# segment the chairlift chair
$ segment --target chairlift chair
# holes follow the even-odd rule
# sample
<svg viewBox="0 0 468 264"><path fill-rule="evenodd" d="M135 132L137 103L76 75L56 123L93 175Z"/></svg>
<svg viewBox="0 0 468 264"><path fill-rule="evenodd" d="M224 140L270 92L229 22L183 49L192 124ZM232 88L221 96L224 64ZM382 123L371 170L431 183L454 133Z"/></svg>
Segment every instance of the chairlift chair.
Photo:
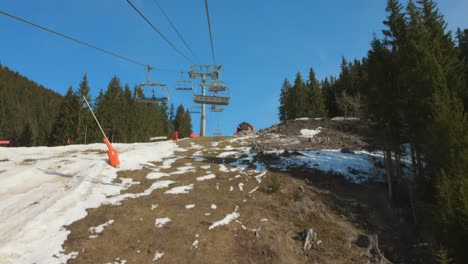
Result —
<svg viewBox="0 0 468 264"><path fill-rule="evenodd" d="M215 106L217 105L212 105L211 109L210 107L211 112L223 112L224 108L222 107L217 106L219 107Z"/></svg>
<svg viewBox="0 0 468 264"><path fill-rule="evenodd" d="M220 96L215 93L212 95L208 95L196 94L195 90L194 97L194 102L197 103L202 104L221 105L228 105L230 100L230 96L229 89L226 85L226 90L223 92L226 92L226 95L224 95Z"/></svg>
<svg viewBox="0 0 468 264"><path fill-rule="evenodd" d="M179 80L176 81L176 88L174 89L184 91L189 91L193 90L192 86L192 82L191 80L187 80L183 78L183 76L184 72L181 72L181 76Z"/></svg>
<svg viewBox="0 0 468 264"><path fill-rule="evenodd" d="M168 89L164 83L160 83L150 82L149 79L149 72L153 69L149 66L147 66L146 81L146 82L139 85L138 86L139 90L143 93L141 94L137 94L134 99L138 102L154 103L159 102L167 103L169 100L169 91ZM144 94L146 89L147 90L151 89L152 93L152 97L146 97ZM159 88L159 94L158 94L154 91Z"/></svg>
<svg viewBox="0 0 468 264"><path fill-rule="evenodd" d="M220 81L215 81L211 82L202 84L201 85L208 88L208 91L213 92L215 92L226 91L227 87L227 86Z"/></svg>

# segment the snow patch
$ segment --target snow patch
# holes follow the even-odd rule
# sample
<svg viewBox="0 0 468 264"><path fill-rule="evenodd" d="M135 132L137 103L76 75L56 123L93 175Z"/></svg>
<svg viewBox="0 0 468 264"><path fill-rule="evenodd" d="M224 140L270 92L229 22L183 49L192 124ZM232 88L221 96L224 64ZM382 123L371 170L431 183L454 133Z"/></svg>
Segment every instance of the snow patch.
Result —
<svg viewBox="0 0 468 264"><path fill-rule="evenodd" d="M225 165L221 164L219 166L219 171L224 172L230 172L230 171Z"/></svg>
<svg viewBox="0 0 468 264"><path fill-rule="evenodd" d="M193 189L194 184L189 184L191 185L181 186L175 187L165 192L165 194L184 194L189 193L188 191L192 189Z"/></svg>
<svg viewBox="0 0 468 264"><path fill-rule="evenodd" d="M203 181L216 178L215 174L209 174L209 175L198 177L195 179L198 181Z"/></svg>
<svg viewBox="0 0 468 264"><path fill-rule="evenodd" d="M235 151L227 151L222 153L216 156L219 158L224 158L230 156L236 155L239 152Z"/></svg>
<svg viewBox="0 0 468 264"><path fill-rule="evenodd" d="M153 257L153 262L159 260L157 259L161 259L165 253L163 252L156 251L154 258Z"/></svg>
<svg viewBox="0 0 468 264"><path fill-rule="evenodd" d="M104 228L112 224L115 221L112 219L96 227L93 227L89 228L89 232L92 234L88 237L92 238L96 238L97 237L99 233L103 232Z"/></svg>
<svg viewBox="0 0 468 264"><path fill-rule="evenodd" d="M219 226L226 225L230 223L232 221L238 218L241 215L237 212L239 208L237 205L234 212L227 215L221 220L213 223L209 228L209 230L210 230Z"/></svg>
<svg viewBox="0 0 468 264"><path fill-rule="evenodd" d="M257 186L248 193L251 194L255 192L259 187L260 186Z"/></svg>
<svg viewBox="0 0 468 264"><path fill-rule="evenodd" d="M258 183L261 183L263 177L266 175L267 171L265 171L260 174L256 176L255 175L255 179L256 179Z"/></svg>
<svg viewBox="0 0 468 264"><path fill-rule="evenodd" d="M301 129L300 132L303 138L304 137L313 137L320 133L322 129L323 128L319 127L316 129Z"/></svg>
<svg viewBox="0 0 468 264"><path fill-rule="evenodd" d="M214 204L212 204L211 207L211 209L217 209L217 206Z"/></svg>
<svg viewBox="0 0 468 264"><path fill-rule="evenodd" d="M197 205L193 204L187 204L189 205L185 205L186 210L187 209L191 209L195 207Z"/></svg>
<svg viewBox="0 0 468 264"><path fill-rule="evenodd" d="M168 173L158 172L151 172L146 175L147 180L148 179L158 179L162 177L166 177L170 175Z"/></svg>
<svg viewBox="0 0 468 264"><path fill-rule="evenodd" d="M160 228L162 227L166 224L172 221L170 218L166 217L164 218L157 218L155 221L155 227Z"/></svg>

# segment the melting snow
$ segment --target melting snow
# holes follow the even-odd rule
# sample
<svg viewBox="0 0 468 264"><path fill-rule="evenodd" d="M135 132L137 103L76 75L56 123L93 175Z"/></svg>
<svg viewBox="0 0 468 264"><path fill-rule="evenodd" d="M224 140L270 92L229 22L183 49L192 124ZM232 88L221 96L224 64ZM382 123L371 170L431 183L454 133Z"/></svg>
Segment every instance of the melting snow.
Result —
<svg viewBox="0 0 468 264"><path fill-rule="evenodd" d="M157 251L156 251L155 255L153 259L153 262L157 260L162 258L162 257L165 253Z"/></svg>
<svg viewBox="0 0 468 264"><path fill-rule="evenodd" d="M236 151L227 151L222 153L216 156L219 158L223 158L234 155L238 154L238 152Z"/></svg>
<svg viewBox="0 0 468 264"><path fill-rule="evenodd" d="M332 171L340 174L348 179L358 183L362 182L371 177L373 177L377 180L383 180L384 169L374 167L375 161L381 159L381 155L378 153L370 153L366 151L356 151L355 154L347 153L342 153L341 150L308 150L306 151L298 151L304 156L297 156L285 158L286 157L281 158L283 162L277 165L281 168L286 167L286 163L290 166L304 166L324 171Z"/></svg>
<svg viewBox="0 0 468 264"><path fill-rule="evenodd" d="M92 238L96 238L99 233L103 232L104 228L112 224L115 221L112 219L96 227L93 227L89 228L89 232L92 234L88 237Z"/></svg>
<svg viewBox="0 0 468 264"><path fill-rule="evenodd" d="M198 181L203 181L216 178L215 174L209 174L209 175L198 177L195 179Z"/></svg>
<svg viewBox="0 0 468 264"><path fill-rule="evenodd" d="M211 209L217 209L217 206L214 204L212 204L211 207Z"/></svg>
<svg viewBox="0 0 468 264"><path fill-rule="evenodd" d="M169 222L171 222L171 219L166 217L164 218L157 218L155 221L155 227L160 228L162 227Z"/></svg>
<svg viewBox="0 0 468 264"><path fill-rule="evenodd" d="M151 172L146 175L147 180L148 179L160 179L158 178L169 176L169 174L168 173L158 172Z"/></svg>
<svg viewBox="0 0 468 264"><path fill-rule="evenodd" d="M187 191L193 189L194 184L192 184L185 186L181 186L175 187L165 192L165 194L185 194L189 192Z"/></svg>
<svg viewBox="0 0 468 264"><path fill-rule="evenodd" d="M151 208L151 210L153 210L157 208L158 206L158 204L154 205L152 205Z"/></svg>
<svg viewBox="0 0 468 264"><path fill-rule="evenodd" d="M193 170L196 168L192 166L183 166L181 167L180 167L175 168L179 171L188 171Z"/></svg>
<svg viewBox="0 0 468 264"><path fill-rule="evenodd" d="M210 169L211 166L209 165L202 165L204 166L200 166L200 168L206 170Z"/></svg>
<svg viewBox="0 0 468 264"><path fill-rule="evenodd" d="M256 191L259 187L260 186L257 186L248 193L251 194Z"/></svg>
<svg viewBox="0 0 468 264"><path fill-rule="evenodd" d="M238 188L239 186L240 191L243 191L243 188L244 184L243 183L239 183Z"/></svg>
<svg viewBox="0 0 468 264"><path fill-rule="evenodd" d="M172 142L164 142L125 144L113 144L118 151L121 164L119 168L114 168L108 165L108 158L105 152L108 148L103 144L74 145L54 147L9 148L0 148L1 171L0 179L0 258L2 263L60 263L73 255L63 253L62 245L70 232L63 227L71 224L87 215L86 209L98 207L104 203L117 202L127 198L133 198L138 195L120 195L121 191L129 186L130 181L124 180L123 184L114 182L119 171L138 170L147 167L154 167L153 162L160 162L164 159L171 156L178 146ZM149 194L153 189L144 192Z"/></svg>
<svg viewBox="0 0 468 264"><path fill-rule="evenodd" d="M196 248L198 248L198 244L199 242L197 238L192 244L192 248L198 249Z"/></svg>
<svg viewBox="0 0 468 264"><path fill-rule="evenodd" d="M191 209L195 207L195 204L188 204L190 205L185 205L186 210L187 209Z"/></svg>
<svg viewBox="0 0 468 264"><path fill-rule="evenodd" d="M232 221L238 218L240 215L237 211L239 208L237 205L234 212L227 215L221 220L213 223L209 228L209 230L210 230L216 227L229 224Z"/></svg>
<svg viewBox="0 0 468 264"><path fill-rule="evenodd" d="M219 166L219 171L224 172L230 172L230 171L225 165L221 164Z"/></svg>
<svg viewBox="0 0 468 264"><path fill-rule="evenodd" d="M318 134L320 133L322 128L320 127L316 128L318 129L311 129L313 130L307 129L301 129L300 132L303 137L313 137Z"/></svg>
<svg viewBox="0 0 468 264"><path fill-rule="evenodd" d="M265 171L260 174L256 176L255 177L255 178L259 184L260 182L261 184L262 178L263 177L266 175L267 171Z"/></svg>
<svg viewBox="0 0 468 264"><path fill-rule="evenodd" d="M163 161L163 165L159 168L167 169L171 168L172 163L173 163L179 158L170 158L172 159L167 159Z"/></svg>

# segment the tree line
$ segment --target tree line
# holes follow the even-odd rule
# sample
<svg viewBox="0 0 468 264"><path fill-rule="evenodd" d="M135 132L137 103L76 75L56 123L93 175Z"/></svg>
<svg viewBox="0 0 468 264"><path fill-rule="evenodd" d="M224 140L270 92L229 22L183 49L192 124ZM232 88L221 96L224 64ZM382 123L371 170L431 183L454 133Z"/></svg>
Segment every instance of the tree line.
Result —
<svg viewBox="0 0 468 264"><path fill-rule="evenodd" d="M408 1L405 6L397 0L387 0L387 16L383 22L385 27L380 38L374 35L366 57L349 62L342 58L340 76L325 78L318 87L312 70L306 83L298 73L292 86L286 78L281 88L279 115L281 121L301 117L359 116L373 131L379 148L384 151L389 195L395 205L407 209L409 219L421 230L420 234L428 234L440 263L463 262L468 256L466 245L468 238L468 42L468 29L459 29L454 33L447 30L447 25L435 2L431 0ZM411 180L403 178L400 162L408 148L411 161Z"/></svg>
<svg viewBox="0 0 468 264"><path fill-rule="evenodd" d="M11 140L13 146L33 146L46 145L53 146L69 144L78 144L102 142L103 137L83 98L84 95L90 103L106 134L111 141L124 143L149 141L152 136L165 136L172 137L172 129L179 130L179 138L191 136L192 128L190 113L182 105L178 106L176 112L172 103L169 107L164 103L139 103L134 99L144 94L140 87L136 87L132 90L127 83L124 87L117 76L112 78L105 91L101 90L98 95L93 101L90 95L91 89L85 73L76 91L70 86L64 97L32 82L18 73L0 65L0 113L2 117L0 121L0 139Z"/></svg>

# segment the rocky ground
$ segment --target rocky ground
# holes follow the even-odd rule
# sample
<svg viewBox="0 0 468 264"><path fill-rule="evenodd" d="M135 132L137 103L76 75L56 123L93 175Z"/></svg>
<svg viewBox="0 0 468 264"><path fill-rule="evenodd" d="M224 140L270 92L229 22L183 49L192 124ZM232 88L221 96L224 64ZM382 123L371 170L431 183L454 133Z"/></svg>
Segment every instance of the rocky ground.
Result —
<svg viewBox="0 0 468 264"><path fill-rule="evenodd" d="M133 183L126 191L129 198L116 205L105 205L88 211L88 216L66 227L71 233L64 245L66 252L77 255L67 263L385 263L385 258L395 263L427 263L414 237L411 228L388 202L383 184L368 182L358 184L347 180L337 173L297 166L285 167L270 166L278 160L278 154L269 155L270 151L283 155L294 155L295 150L309 148L325 149L346 148L350 151L368 146L371 141L358 123L323 120L297 120L274 126L251 135L243 136L189 139L178 141L179 148L173 156L161 162L156 162L142 170L119 172L118 181ZM304 230L313 229L311 244L304 247ZM316 130L320 127L321 132L313 136L301 136L301 129Z"/></svg>

